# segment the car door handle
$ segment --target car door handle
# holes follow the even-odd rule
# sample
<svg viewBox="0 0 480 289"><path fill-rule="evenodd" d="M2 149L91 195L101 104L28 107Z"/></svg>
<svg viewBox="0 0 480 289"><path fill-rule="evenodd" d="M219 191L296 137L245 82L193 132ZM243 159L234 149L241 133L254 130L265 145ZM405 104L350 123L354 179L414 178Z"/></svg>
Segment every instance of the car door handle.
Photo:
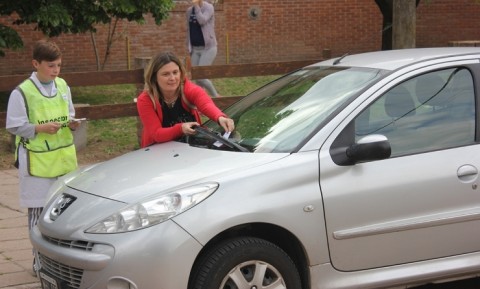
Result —
<svg viewBox="0 0 480 289"><path fill-rule="evenodd" d="M478 175L478 171L476 167L472 165L462 165L457 171L457 175L459 179L463 182L470 182L476 179Z"/></svg>

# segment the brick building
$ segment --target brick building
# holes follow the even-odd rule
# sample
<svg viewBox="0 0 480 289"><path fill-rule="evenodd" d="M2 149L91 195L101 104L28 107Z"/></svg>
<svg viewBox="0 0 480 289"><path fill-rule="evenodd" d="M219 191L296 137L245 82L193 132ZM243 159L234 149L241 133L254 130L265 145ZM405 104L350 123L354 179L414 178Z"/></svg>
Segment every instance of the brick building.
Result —
<svg viewBox="0 0 480 289"><path fill-rule="evenodd" d="M214 64L229 64L314 59L321 58L323 49L330 49L332 57L347 53L355 53L381 49L382 16L374 0L243 0L239 1L223 0L216 4L216 31L219 44L218 54ZM114 43L104 70L124 70L133 68L135 57L149 57L159 51L171 50L181 57L187 56L185 42L186 24L185 11L191 1L180 0L161 26L156 26L152 18L147 17L145 24L122 22L117 29L119 38ZM416 33L416 47L426 47L447 46L449 41L468 40L480 40L480 5L473 0L422 0L417 8ZM62 71L66 72L98 70L90 33L81 35L63 35L54 39L64 51ZM31 72L31 48L33 43L44 36L31 25L11 26L19 32L24 41L25 49L18 51L6 51L6 56L0 59L0 75L22 74ZM106 27L98 27L99 30L95 37L99 52L99 57L103 61L106 43ZM2 17L0 22L9 26L14 17Z"/></svg>

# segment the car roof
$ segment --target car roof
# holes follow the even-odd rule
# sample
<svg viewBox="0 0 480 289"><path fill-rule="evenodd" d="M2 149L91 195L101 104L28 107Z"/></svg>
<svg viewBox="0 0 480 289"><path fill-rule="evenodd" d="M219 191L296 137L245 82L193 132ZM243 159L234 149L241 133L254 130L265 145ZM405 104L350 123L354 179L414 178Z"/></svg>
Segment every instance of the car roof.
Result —
<svg viewBox="0 0 480 289"><path fill-rule="evenodd" d="M394 70L410 64L433 59L464 55L475 55L474 57L480 57L480 47L438 47L436 48L416 48L406 49L390 50L370 52L350 55L345 55L341 57L331 59L314 64L314 66L329 66L334 65L335 61L340 61L335 65L343 67L365 67L389 70Z"/></svg>

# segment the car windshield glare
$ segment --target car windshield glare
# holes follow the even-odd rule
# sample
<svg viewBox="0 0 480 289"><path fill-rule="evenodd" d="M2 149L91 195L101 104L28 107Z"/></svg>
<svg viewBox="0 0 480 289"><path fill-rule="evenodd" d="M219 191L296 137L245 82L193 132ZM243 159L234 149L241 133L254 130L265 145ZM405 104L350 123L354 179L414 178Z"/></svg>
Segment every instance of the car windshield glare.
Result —
<svg viewBox="0 0 480 289"><path fill-rule="evenodd" d="M381 75L379 70L360 68L330 67L307 67L280 78L255 91L225 111L235 122L235 130L230 137L235 142L253 152L261 153L276 152L292 152L320 127L324 121L342 105L365 88ZM215 131L221 130L216 123L209 121L205 125Z"/></svg>

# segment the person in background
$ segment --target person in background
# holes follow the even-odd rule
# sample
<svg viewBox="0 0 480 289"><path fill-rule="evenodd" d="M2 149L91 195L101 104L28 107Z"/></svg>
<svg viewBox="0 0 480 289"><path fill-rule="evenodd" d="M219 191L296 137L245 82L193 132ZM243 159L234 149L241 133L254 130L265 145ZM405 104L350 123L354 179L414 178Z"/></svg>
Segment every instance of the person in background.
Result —
<svg viewBox="0 0 480 289"><path fill-rule="evenodd" d="M192 6L189 7L186 12L187 26L187 32L186 36L187 44L187 48L191 58L191 66L207 66L212 64L217 54L217 42L214 27L215 27L214 6L209 2L201 0L192 0ZM200 79L195 81L196 83L206 89L210 96L215 97L220 97L213 84L209 79Z"/></svg>
<svg viewBox="0 0 480 289"><path fill-rule="evenodd" d="M15 165L18 169L20 194L20 206L28 208L28 229L32 230L40 216L50 187L57 178L77 168L76 151L71 130L75 130L81 124L77 121L71 121L75 114L71 97L70 88L64 80L58 77L62 61L62 54L58 46L52 41L40 40L34 45L32 63L35 70L29 78L25 80L11 92L8 103L6 122L6 129L16 137ZM35 275L38 268L35 257L33 267Z"/></svg>
<svg viewBox="0 0 480 289"><path fill-rule="evenodd" d="M226 116L215 104L204 89L187 79L185 69L177 56L169 52L158 54L151 59L145 71L145 87L143 92L141 92L137 99L137 108L143 127L141 138L141 147L145 147L155 143L160 143L178 139L184 136L195 134L194 127L200 125L201 121L199 113L200 113L217 122L226 132L230 132L234 130L234 121Z"/></svg>

